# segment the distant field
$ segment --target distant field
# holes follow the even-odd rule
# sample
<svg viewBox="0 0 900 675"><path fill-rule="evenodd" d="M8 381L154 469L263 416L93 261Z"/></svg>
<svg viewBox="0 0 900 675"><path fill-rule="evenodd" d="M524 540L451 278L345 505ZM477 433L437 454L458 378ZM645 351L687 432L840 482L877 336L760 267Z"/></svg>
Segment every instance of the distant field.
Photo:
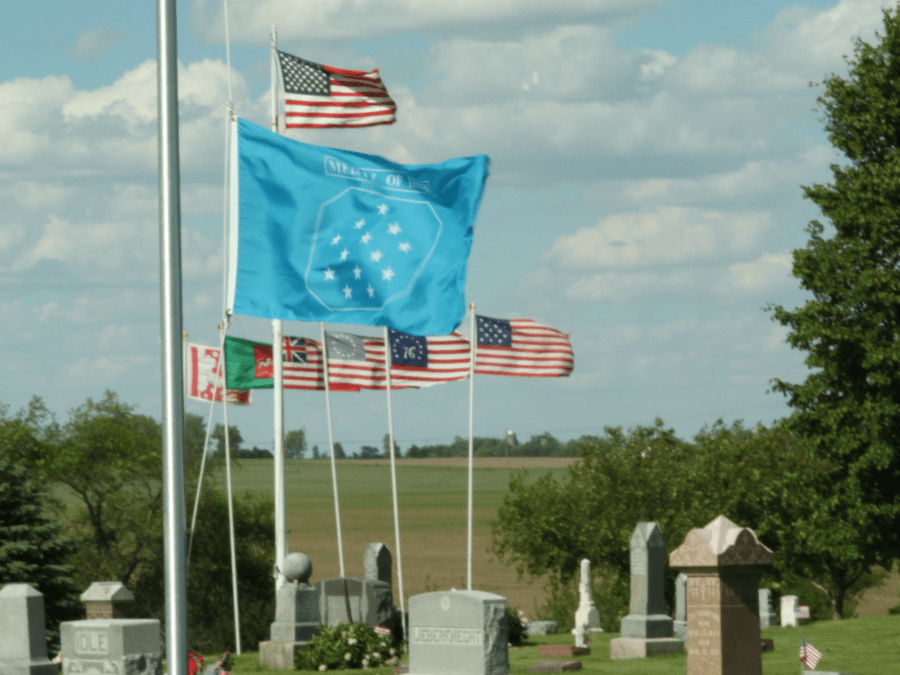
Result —
<svg viewBox="0 0 900 675"><path fill-rule="evenodd" d="M466 587L467 468L466 459L447 459L405 459L397 461L397 475L404 589L406 597L430 590ZM531 480L549 472L561 480L573 458L482 458L475 461L473 509L473 588L505 595L511 606L524 610L532 619L535 605L543 600L542 584L520 583L514 570L498 562L488 552L491 542L489 522L496 517L497 509L507 491L510 475L526 469ZM397 560L393 524L389 460L338 460L337 470L346 575L363 576L363 555L369 542L385 542ZM313 560L313 581L339 576L338 556L330 464L328 460L290 460L286 462L287 523L289 532L288 550L304 552ZM273 496L273 460L243 460L233 473L236 497L246 491ZM218 485L224 488L224 472L219 472Z"/></svg>

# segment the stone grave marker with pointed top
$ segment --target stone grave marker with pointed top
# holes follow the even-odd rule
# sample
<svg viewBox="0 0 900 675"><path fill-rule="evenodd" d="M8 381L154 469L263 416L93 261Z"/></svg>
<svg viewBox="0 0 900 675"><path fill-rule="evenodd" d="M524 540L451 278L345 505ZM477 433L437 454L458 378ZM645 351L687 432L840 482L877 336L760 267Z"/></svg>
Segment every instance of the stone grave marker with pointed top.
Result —
<svg viewBox="0 0 900 675"><path fill-rule="evenodd" d="M673 619L666 614L663 586L665 581L665 542L660 526L654 522L641 522L636 526L630 542L631 591L629 613L621 622L621 637L610 640L611 659L643 658L663 654L681 653L684 645L679 638L673 637Z"/></svg>
<svg viewBox="0 0 900 675"><path fill-rule="evenodd" d="M0 592L0 673L14 675L58 675L58 667L47 658L45 616L43 595L26 583L14 583L5 585Z"/></svg>

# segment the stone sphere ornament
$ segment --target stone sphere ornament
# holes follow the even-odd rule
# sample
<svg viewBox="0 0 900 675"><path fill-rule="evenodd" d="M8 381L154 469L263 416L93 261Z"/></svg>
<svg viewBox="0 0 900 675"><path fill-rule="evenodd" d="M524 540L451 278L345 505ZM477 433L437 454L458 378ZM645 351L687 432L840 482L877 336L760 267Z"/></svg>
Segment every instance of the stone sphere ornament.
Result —
<svg viewBox="0 0 900 675"><path fill-rule="evenodd" d="M306 584L311 576L313 568L310 558L306 555L302 553L292 553L284 557L282 572L286 580L290 582L297 581L302 584Z"/></svg>

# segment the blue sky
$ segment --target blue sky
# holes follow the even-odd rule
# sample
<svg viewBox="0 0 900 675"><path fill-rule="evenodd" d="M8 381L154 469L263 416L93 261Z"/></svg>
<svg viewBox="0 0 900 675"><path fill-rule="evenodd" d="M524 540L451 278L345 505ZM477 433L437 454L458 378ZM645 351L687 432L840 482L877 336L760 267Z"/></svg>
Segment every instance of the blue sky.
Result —
<svg viewBox="0 0 900 675"><path fill-rule="evenodd" d="M466 297L486 316L532 318L570 333L577 361L571 378L539 381L485 376L475 379L475 434L499 437L512 428L522 440L546 430L563 439L661 419L686 438L719 419L769 423L789 412L780 395L767 393L773 376L793 382L804 378L803 354L792 352L763 307L769 303L797 306L805 300L790 272L790 251L806 243L805 225L818 215L799 187L828 180L834 156L814 107L820 80L829 73L843 73L855 37L871 40L880 23L882 2L863 0L788 2L585 0L422 3L405 0L349 0L321 3L281 0L230 0L234 108L241 117L267 125L270 25L277 24L280 48L305 58L343 68L378 68L399 107L397 124L367 130L292 130L297 140L382 155L403 163L423 163L479 153L492 157L491 171L471 254ZM3 318L0 401L16 410L37 394L59 415L110 388L146 414L159 415L160 391L154 3L37 2L3 4L0 49L0 304ZM222 183L227 76L221 2L200 0L179 5L184 324L192 342L217 344L222 302ZM423 390L394 393L395 436L401 447L449 441L468 430L468 383ZM333 396L335 438L351 451L380 441L387 428L384 393ZM324 398L313 392L286 392L286 429L305 427L311 444L327 445ZM271 447L272 395L258 391L250 408L229 411L249 446ZM271 337L269 322L236 315L229 333L262 341ZM318 325L287 323L286 334L318 336ZM188 400L188 411L206 415L208 406Z"/></svg>

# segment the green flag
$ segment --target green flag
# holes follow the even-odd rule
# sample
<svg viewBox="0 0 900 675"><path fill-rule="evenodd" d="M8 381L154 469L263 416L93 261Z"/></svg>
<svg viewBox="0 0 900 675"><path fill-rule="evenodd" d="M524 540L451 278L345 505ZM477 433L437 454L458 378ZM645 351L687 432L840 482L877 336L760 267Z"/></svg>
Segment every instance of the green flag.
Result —
<svg viewBox="0 0 900 675"><path fill-rule="evenodd" d="M225 336L225 358L227 387L239 389L260 388L273 388L273 361L271 344L258 342L240 338Z"/></svg>

